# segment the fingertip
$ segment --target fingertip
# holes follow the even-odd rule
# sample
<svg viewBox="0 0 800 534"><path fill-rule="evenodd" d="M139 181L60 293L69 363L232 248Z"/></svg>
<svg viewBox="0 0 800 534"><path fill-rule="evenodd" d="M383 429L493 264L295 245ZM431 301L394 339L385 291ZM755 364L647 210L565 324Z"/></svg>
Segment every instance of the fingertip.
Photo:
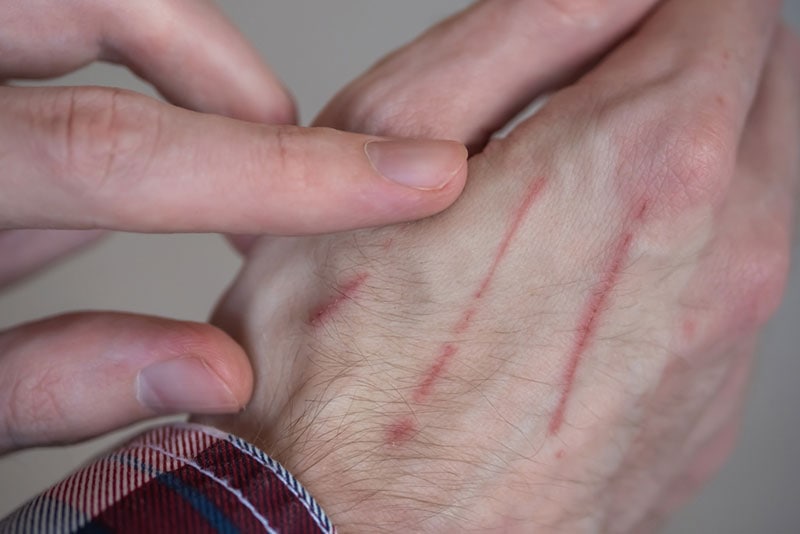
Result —
<svg viewBox="0 0 800 534"><path fill-rule="evenodd" d="M458 154L453 161L460 163L452 173L450 179L443 187L438 190L431 191L433 199L435 214L451 206L461 195L466 185L469 172L469 153L467 147L460 143L456 143L457 149L453 154Z"/></svg>
<svg viewBox="0 0 800 534"><path fill-rule="evenodd" d="M435 191L443 189L456 178L466 163L468 155L466 147L460 143L452 141L404 140L386 140L370 141L365 144L365 153L373 168L386 179L398 185L424 191Z"/></svg>
<svg viewBox="0 0 800 534"><path fill-rule="evenodd" d="M159 411L188 411L196 413L232 413L243 409L249 401L253 391L253 372L248 358L243 348L219 328L203 323L177 323L170 330L161 348L155 350L164 355L155 365L175 374L176 379L186 384L185 400L179 399ZM203 382L208 384L204 393L201 386ZM196 362L200 363L204 369L200 368ZM183 378L180 372L185 372Z"/></svg>
<svg viewBox="0 0 800 534"><path fill-rule="evenodd" d="M342 215L346 218L343 226L353 228L408 222L432 216L448 208L459 198L465 186L468 172L467 150L462 143L451 141L409 140L373 140L364 146L371 172L361 175L360 194L353 197L360 209L351 209Z"/></svg>
<svg viewBox="0 0 800 534"><path fill-rule="evenodd" d="M248 403L253 389L252 371L243 349L222 331L209 325L119 313L77 313L54 317L17 327L5 332L0 340L0 355L3 365L0 374L0 451L30 446L80 441L153 416L186 413L218 414L239 412Z"/></svg>
<svg viewBox="0 0 800 534"><path fill-rule="evenodd" d="M253 393L254 382L252 366L244 349L226 333L217 327L209 325L203 325L209 332L214 344L213 349L206 355L206 362L230 391L236 401L239 410L244 408L250 400Z"/></svg>

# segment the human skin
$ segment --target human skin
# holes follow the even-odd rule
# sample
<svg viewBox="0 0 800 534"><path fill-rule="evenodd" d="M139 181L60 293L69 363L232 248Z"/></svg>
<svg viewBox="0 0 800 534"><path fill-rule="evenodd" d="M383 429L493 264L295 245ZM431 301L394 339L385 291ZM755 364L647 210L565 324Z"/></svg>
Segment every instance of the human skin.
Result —
<svg viewBox="0 0 800 534"><path fill-rule="evenodd" d="M282 462L315 495L342 532L406 531L423 532L649 532L715 472L733 445L758 331L781 300L787 269L800 140L798 45L785 29L775 31L780 3L760 0L671 0L661 4L638 30L574 84L556 92L542 109L503 139L493 139L469 161L470 180L462 197L448 211L417 223L313 238L267 238L252 246L244 269L213 318L248 350L256 371L256 393L247 410L238 416L200 419L247 438ZM490 25L520 24L544 4L487 3L437 28L379 65L336 98L319 120L368 132L445 133L478 148L509 105L490 115L459 105L486 89L435 75L450 68L460 39L483 35L475 13L492 14ZM564 74L561 67L544 69L533 84L529 58L486 74L508 103L527 82L530 96ZM480 43L461 65L466 77L479 75L494 52ZM427 102L443 102L451 94L455 103L439 108L442 118L424 110ZM431 70L414 76L422 56Z"/></svg>
<svg viewBox="0 0 800 534"><path fill-rule="evenodd" d="M301 234L342 230L413 219L441 211L460 194L466 175L466 148L454 141L389 140L384 137L286 125L294 121L294 107L289 94L242 36L207 0L158 0L132 3L119 0L0 0L0 221L0 289L97 240L108 230L147 232L221 232L237 234ZM0 454L23 447L79 441L152 416L190 411L206 413L236 412L249 400L253 377L244 351L225 334L211 325L109 312L91 312L49 318L0 332ZM3 81L57 77L98 60L119 63L152 84L169 103L115 88L14 86ZM231 240L240 244L247 240L236 234Z"/></svg>

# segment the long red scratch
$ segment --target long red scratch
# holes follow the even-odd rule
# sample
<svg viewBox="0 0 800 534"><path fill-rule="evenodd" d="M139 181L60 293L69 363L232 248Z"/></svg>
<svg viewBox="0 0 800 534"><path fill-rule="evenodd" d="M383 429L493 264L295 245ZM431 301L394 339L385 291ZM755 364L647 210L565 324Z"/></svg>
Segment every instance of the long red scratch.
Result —
<svg viewBox="0 0 800 534"><path fill-rule="evenodd" d="M518 209L501 242L491 266L474 296L476 300L481 298L488 289L495 276L497 270L507 253L510 245L537 197L541 194L545 184L545 180L541 179L531 184L522 203Z"/></svg>
<svg viewBox="0 0 800 534"><path fill-rule="evenodd" d="M606 308L608 299L618 281L624 263L628 257L634 235L630 228L631 224L627 224L625 229L615 245L608 266L605 270L603 276L593 289L578 325L576 339L561 377L562 388L557 406L551 418L548 428L548 434L552 436L557 434L563 425L568 401L574 387L577 371L591 339L596 331L599 319ZM637 223L643 220L648 206L644 201L639 209L635 211L630 219L632 223Z"/></svg>
<svg viewBox="0 0 800 534"><path fill-rule="evenodd" d="M519 207L516 211L501 241L490 268L472 298L472 302L462 314L459 320L452 329L454 334L463 334L468 330L477 311L476 303L484 296L490 287L500 265L507 255L508 251L522 224L535 201L541 193L546 183L544 179L539 179L530 185ZM436 383L444 373L447 367L458 351L457 346L452 343L445 343L441 348L437 357L424 374L421 382L413 392L412 399L415 403L422 403L429 397ZM393 445L411 439L416 432L415 424L408 416L389 426L387 433L387 442Z"/></svg>
<svg viewBox="0 0 800 534"><path fill-rule="evenodd" d="M337 295L332 299L315 308L309 315L308 322L311 326L319 326L335 311L341 306L343 302L352 299L354 295L365 282L368 278L367 274L363 273L354 277L340 286L337 290Z"/></svg>

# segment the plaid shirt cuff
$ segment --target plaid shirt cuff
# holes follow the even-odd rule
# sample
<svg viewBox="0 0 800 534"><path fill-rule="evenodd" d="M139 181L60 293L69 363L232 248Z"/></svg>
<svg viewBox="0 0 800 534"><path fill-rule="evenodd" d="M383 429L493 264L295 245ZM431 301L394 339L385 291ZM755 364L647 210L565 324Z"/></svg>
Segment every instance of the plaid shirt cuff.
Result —
<svg viewBox="0 0 800 534"><path fill-rule="evenodd" d="M180 533L205 534L249 532L315 534L335 533L335 529L321 508L299 482L278 463L245 441L214 429L192 424L176 424L153 429L135 438L120 448L96 460L37 497L0 522L0 533Z"/></svg>

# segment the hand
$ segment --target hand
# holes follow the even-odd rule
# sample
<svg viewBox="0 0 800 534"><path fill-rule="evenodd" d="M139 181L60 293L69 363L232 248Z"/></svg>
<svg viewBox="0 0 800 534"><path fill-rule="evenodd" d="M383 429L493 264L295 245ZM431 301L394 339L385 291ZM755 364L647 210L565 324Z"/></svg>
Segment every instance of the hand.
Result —
<svg viewBox="0 0 800 534"><path fill-rule="evenodd" d="M294 121L293 104L283 88L237 31L207 1L169 0L132 4L122 2L36 0L32 2L5 2L0 8L0 80L58 76L98 59L121 63L153 84L174 106L115 88L47 88L0 86L0 286L8 284L60 256L97 238L103 229L160 232L303 233L340 230L425 216L445 208L461 192L466 172L464 147L454 142L388 141L377 136L262 124ZM224 412L240 410L251 394L252 375L245 355L231 339L211 326L118 314L74 314L0 332L0 451L83 439L152 415L185 411Z"/></svg>
<svg viewBox="0 0 800 534"><path fill-rule="evenodd" d="M216 322L243 344L252 357L257 377L255 398L241 416L204 420L256 442L298 476L344 532L557 531L650 532L659 520L714 472L732 445L757 333L780 299L787 267L800 135L798 44L783 30L773 38L779 2L756 0L668 0L625 42L574 85L557 92L535 116L470 160L470 185L449 211L415 224L315 238L271 240L258 244L239 279L217 312ZM513 106L495 104L525 92L532 98L564 68L555 59L581 26L568 25L559 39L507 30L530 25L550 3L486 2L439 27L377 67L337 98L322 118L369 132L447 134L478 147ZM605 3L585 41L608 41L634 17L631 2ZM516 39L549 56L537 63L527 53L512 66ZM491 102L492 113L462 106L472 100ZM500 93L483 101L492 88L463 81L489 79ZM436 116L425 105L454 101ZM453 79L449 61L461 62L461 78ZM509 64L493 62L500 49ZM462 58L452 52L471 45Z"/></svg>

